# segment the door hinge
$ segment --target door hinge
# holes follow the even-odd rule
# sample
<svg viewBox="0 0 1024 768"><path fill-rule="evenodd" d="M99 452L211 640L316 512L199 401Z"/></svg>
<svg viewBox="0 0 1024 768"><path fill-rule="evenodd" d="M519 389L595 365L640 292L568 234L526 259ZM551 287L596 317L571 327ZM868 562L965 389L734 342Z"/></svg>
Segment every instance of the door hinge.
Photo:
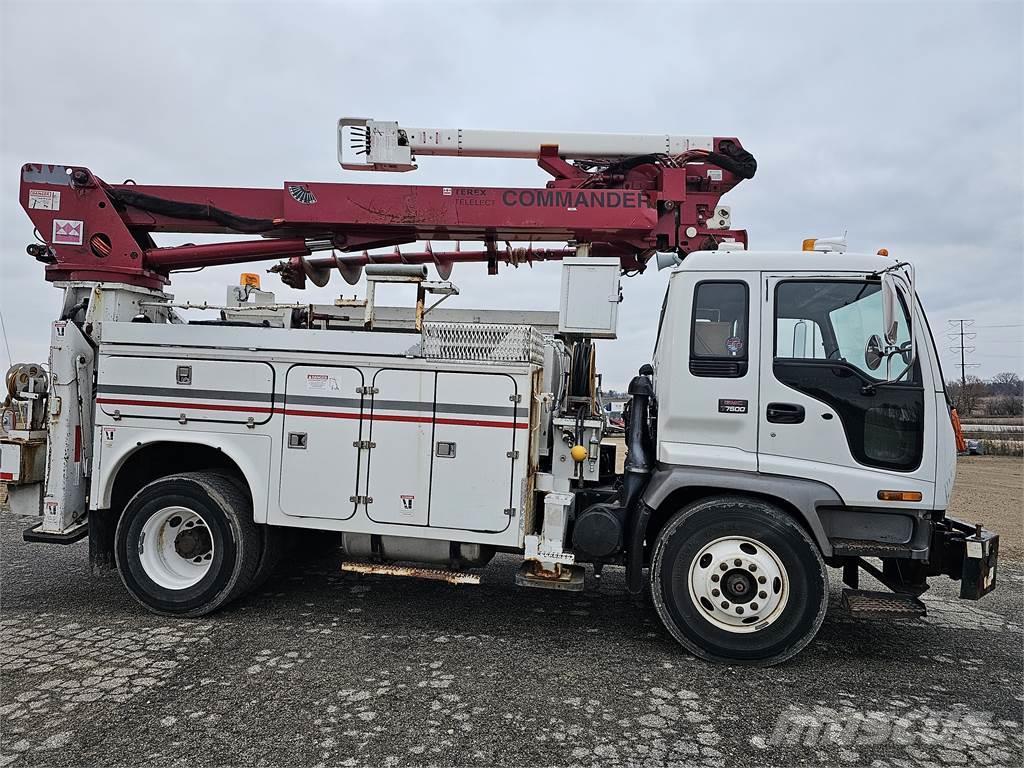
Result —
<svg viewBox="0 0 1024 768"><path fill-rule="evenodd" d="M379 393L379 388L371 386L360 386L355 389L357 394L367 395L366 394L374 395Z"/></svg>
<svg viewBox="0 0 1024 768"><path fill-rule="evenodd" d="M376 443L372 441L366 440L358 440L353 442L353 446L360 450L367 449L371 449L376 447Z"/></svg>
<svg viewBox="0 0 1024 768"><path fill-rule="evenodd" d="M516 508L511 507L504 510L504 515L510 517L516 517Z"/></svg>
<svg viewBox="0 0 1024 768"><path fill-rule="evenodd" d="M368 496L360 495L356 495L354 496L350 496L349 501L358 504L365 504L367 505L373 503L373 498Z"/></svg>
<svg viewBox="0 0 1024 768"><path fill-rule="evenodd" d="M519 458L520 452L517 450L511 450L506 453L507 458L514 459Z"/></svg>
<svg viewBox="0 0 1024 768"><path fill-rule="evenodd" d="M509 395L510 402L517 403L522 403L522 395L520 394Z"/></svg>

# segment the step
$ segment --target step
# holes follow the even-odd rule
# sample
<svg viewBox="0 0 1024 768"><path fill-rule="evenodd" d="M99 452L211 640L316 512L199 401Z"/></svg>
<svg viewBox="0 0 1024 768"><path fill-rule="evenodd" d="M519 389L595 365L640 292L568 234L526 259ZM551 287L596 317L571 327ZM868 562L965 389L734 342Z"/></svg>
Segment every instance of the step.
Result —
<svg viewBox="0 0 1024 768"><path fill-rule="evenodd" d="M369 563L349 562L342 562L341 571L371 575L400 576L432 580L443 581L454 585L465 584L479 585L480 581L480 575L464 572L440 569Z"/></svg>
<svg viewBox="0 0 1024 768"><path fill-rule="evenodd" d="M913 555L913 550L906 544L838 538L830 540L834 555L838 556L871 557L899 557L908 558Z"/></svg>
<svg viewBox="0 0 1024 768"><path fill-rule="evenodd" d="M542 576L535 572L535 561L524 561L520 567L515 578L515 583L520 586L536 588L552 589L568 591L583 591L585 583L585 570L583 566L575 565L560 565L560 576L554 577Z"/></svg>
<svg viewBox="0 0 1024 768"><path fill-rule="evenodd" d="M842 607L854 616L866 618L916 618L926 615L926 605L913 595L888 592L844 589L842 595Z"/></svg>

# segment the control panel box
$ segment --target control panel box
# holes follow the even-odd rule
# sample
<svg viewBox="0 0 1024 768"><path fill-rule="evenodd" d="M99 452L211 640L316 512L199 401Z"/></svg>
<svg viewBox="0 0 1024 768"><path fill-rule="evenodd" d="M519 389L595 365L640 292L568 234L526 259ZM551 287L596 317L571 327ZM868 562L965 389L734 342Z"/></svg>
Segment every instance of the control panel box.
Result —
<svg viewBox="0 0 1024 768"><path fill-rule="evenodd" d="M619 259L614 257L573 257L562 260L562 272L559 329L560 333L608 339L616 339L618 308L621 300Z"/></svg>

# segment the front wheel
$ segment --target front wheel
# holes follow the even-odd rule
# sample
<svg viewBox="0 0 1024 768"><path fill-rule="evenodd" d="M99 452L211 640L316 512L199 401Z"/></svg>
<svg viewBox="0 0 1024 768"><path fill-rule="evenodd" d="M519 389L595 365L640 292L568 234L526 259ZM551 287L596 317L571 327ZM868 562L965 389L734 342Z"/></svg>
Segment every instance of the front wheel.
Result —
<svg viewBox="0 0 1024 768"><path fill-rule="evenodd" d="M253 520L251 503L234 482L219 472L193 472L160 478L143 487L128 503L118 523L115 534L115 552L118 570L126 587L135 599L155 613L192 617L208 614L244 593L253 582L264 549L259 530Z"/></svg>
<svg viewBox="0 0 1024 768"><path fill-rule="evenodd" d="M816 545L798 523L773 505L755 499L732 497L700 500L677 512L657 535L651 561L650 576L652 601L662 622L675 639L696 655L712 661L765 666L779 663L796 654L811 641L824 619L828 600L828 581L824 562Z"/></svg>

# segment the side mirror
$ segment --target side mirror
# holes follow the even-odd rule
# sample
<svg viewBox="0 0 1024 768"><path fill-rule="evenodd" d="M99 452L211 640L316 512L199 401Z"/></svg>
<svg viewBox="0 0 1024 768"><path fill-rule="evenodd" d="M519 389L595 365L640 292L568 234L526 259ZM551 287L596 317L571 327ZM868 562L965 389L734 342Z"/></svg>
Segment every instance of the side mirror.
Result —
<svg viewBox="0 0 1024 768"><path fill-rule="evenodd" d="M882 274L881 283L883 323L884 340L888 346L894 345L897 339L899 318L899 299L895 280L891 273Z"/></svg>
<svg viewBox="0 0 1024 768"><path fill-rule="evenodd" d="M883 344L882 340L877 334L873 334L868 340L865 349L864 357L867 368L872 371L878 369L886 355L883 349Z"/></svg>

